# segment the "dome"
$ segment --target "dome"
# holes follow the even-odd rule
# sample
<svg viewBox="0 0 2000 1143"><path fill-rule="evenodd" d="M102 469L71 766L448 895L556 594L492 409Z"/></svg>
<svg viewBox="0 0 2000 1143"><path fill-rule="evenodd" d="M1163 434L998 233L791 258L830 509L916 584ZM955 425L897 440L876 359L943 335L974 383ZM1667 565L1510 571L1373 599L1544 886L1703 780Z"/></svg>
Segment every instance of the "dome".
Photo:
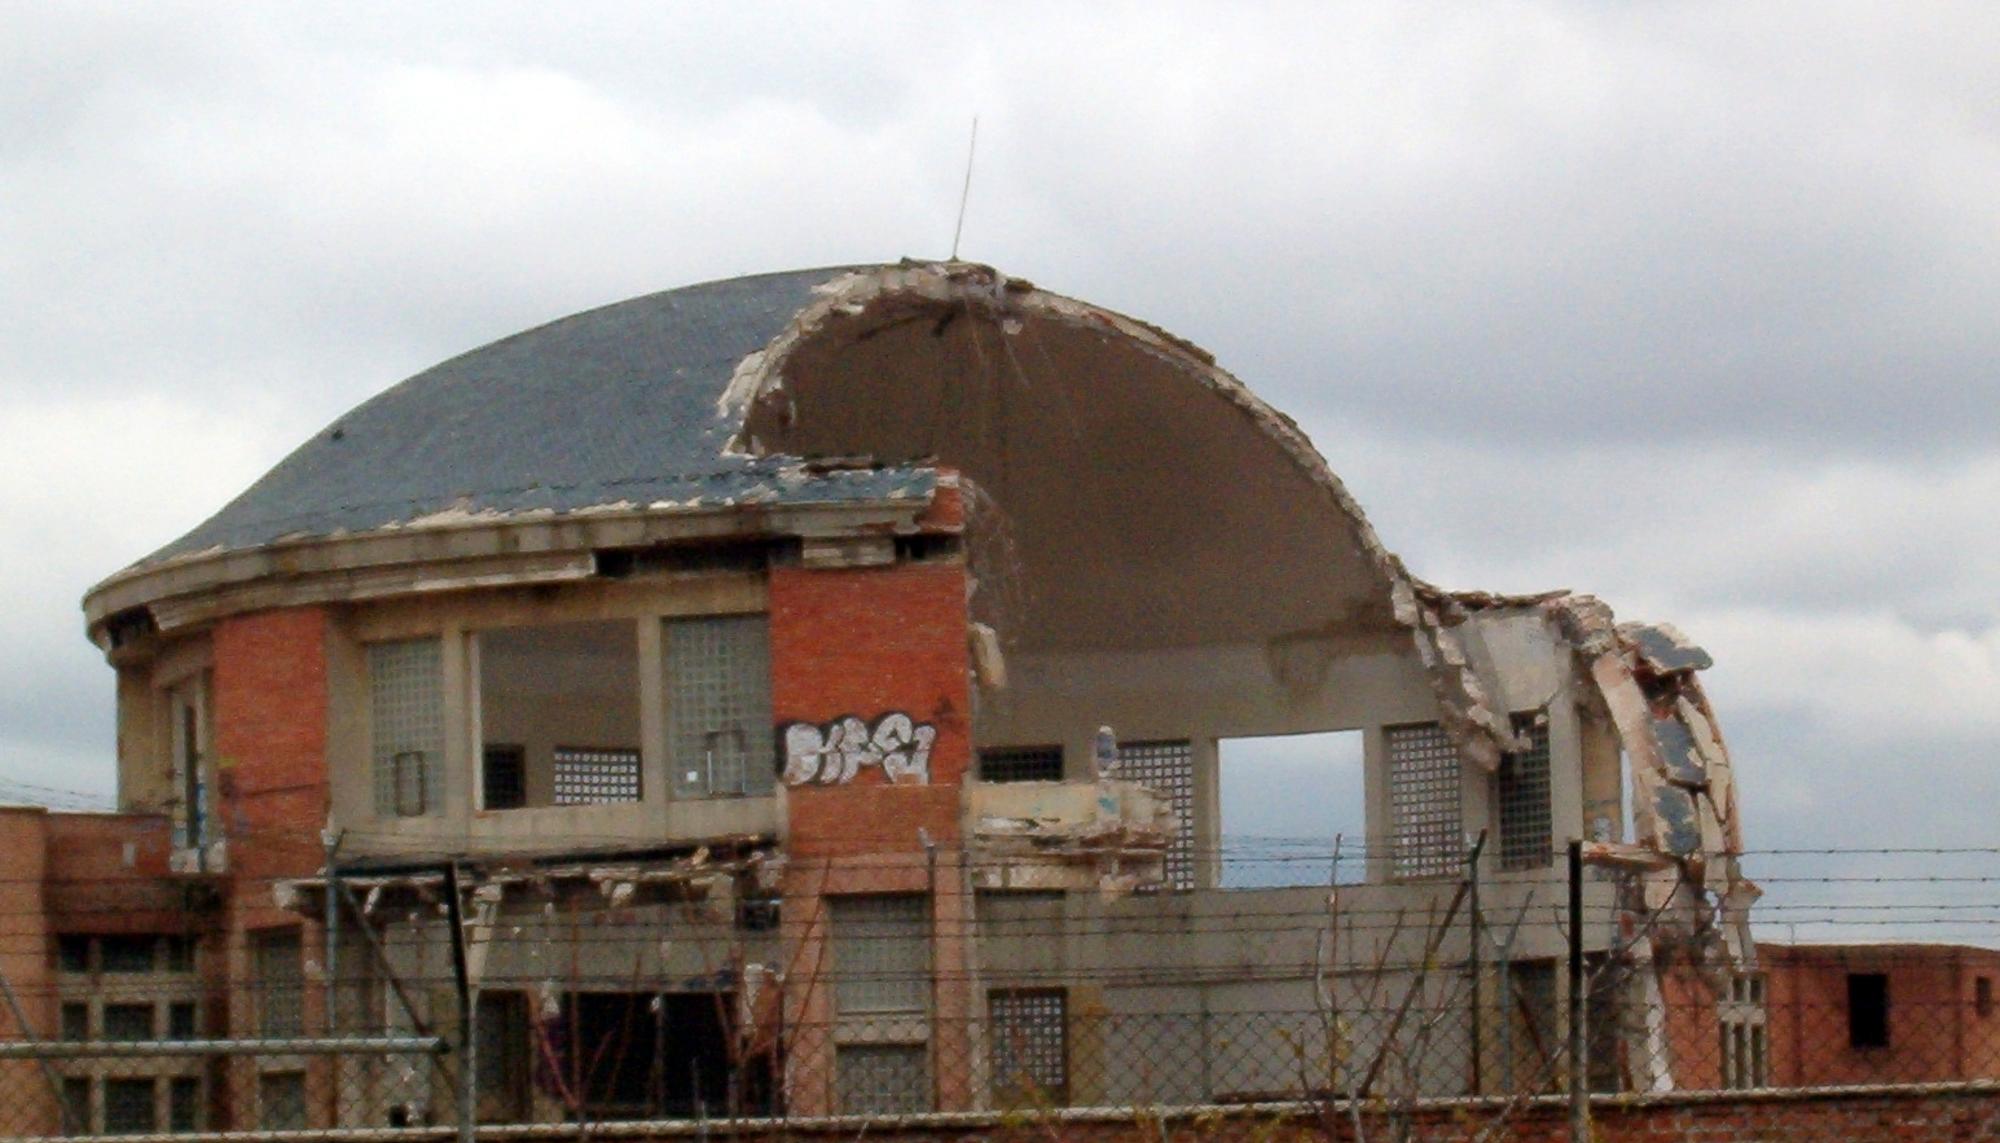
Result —
<svg viewBox="0 0 2000 1143"><path fill-rule="evenodd" d="M476 517L537 511L562 513L614 504L687 506L785 498L828 499L922 493L923 474L914 472L839 473L828 479L780 485L772 478L781 465L727 450L741 418L717 403L738 362L770 341L814 296L814 287L853 272L853 268L828 268L743 277L660 292L578 313L469 351L403 381L336 419L200 526L134 565L139 568L200 554L404 526L447 512Z"/></svg>

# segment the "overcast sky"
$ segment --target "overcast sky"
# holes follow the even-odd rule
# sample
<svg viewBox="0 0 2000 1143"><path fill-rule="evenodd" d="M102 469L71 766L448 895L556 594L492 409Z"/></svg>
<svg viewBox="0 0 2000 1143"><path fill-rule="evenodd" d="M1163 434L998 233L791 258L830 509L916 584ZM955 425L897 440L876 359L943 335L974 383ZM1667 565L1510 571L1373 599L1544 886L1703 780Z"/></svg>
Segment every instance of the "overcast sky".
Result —
<svg viewBox="0 0 2000 1143"><path fill-rule="evenodd" d="M980 137L961 254L1175 330L1301 422L1413 570L1448 587L1592 590L1627 617L1674 620L1716 655L1708 684L1736 749L1752 846L2000 845L2000 118L2000 10L1988 5L1131 6L111 4L0 3L0 507L9 526L0 535L0 779L102 795L112 787L112 676L82 634L77 602L87 586L191 527L342 410L431 363L537 322L638 293L745 272L948 253L972 116Z"/></svg>

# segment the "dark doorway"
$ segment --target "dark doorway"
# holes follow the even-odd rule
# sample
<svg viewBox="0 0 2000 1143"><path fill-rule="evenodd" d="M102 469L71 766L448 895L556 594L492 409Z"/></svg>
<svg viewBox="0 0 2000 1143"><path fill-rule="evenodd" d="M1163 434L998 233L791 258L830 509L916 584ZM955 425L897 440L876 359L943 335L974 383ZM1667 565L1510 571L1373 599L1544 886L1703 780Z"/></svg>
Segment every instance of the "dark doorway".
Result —
<svg viewBox="0 0 2000 1143"><path fill-rule="evenodd" d="M582 1094L583 1112L592 1119L694 1118L773 1114L773 1069L767 1055L731 1062L731 1025L735 1004L734 993L576 993L569 998L570 1050L562 1052L568 1089Z"/></svg>

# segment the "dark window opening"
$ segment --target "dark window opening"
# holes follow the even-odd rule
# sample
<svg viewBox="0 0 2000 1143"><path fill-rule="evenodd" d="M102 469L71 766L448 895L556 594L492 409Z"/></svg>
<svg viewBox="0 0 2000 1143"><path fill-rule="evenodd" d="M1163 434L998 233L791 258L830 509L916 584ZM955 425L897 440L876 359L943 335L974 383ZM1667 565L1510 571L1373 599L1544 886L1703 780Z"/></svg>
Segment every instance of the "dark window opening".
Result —
<svg viewBox="0 0 2000 1143"><path fill-rule="evenodd" d="M978 753L979 778L982 782L1062 781L1064 768L1063 748L1059 745L983 748Z"/></svg>
<svg viewBox="0 0 2000 1143"><path fill-rule="evenodd" d="M82 1077L66 1077L62 1081L63 1115L67 1121L65 1133L92 1134L92 1080Z"/></svg>
<svg viewBox="0 0 2000 1143"><path fill-rule="evenodd" d="M1851 1047L1859 1049L1888 1047L1890 1041L1889 1012L1890 1001L1888 976L1882 973L1850 973L1847 978L1850 1042Z"/></svg>
<svg viewBox="0 0 2000 1143"><path fill-rule="evenodd" d="M195 1132L201 1130L201 1080L189 1077L178 1077L170 1080L169 1098L169 1131L177 1133Z"/></svg>
<svg viewBox="0 0 2000 1143"><path fill-rule="evenodd" d="M197 1038L197 1008L194 1002L175 1002L169 1005L168 1040L191 1040Z"/></svg>
<svg viewBox="0 0 2000 1143"><path fill-rule="evenodd" d="M524 748L517 745L488 745L483 750L482 789L484 809L492 810L520 808L526 805L526 765Z"/></svg>
<svg viewBox="0 0 2000 1143"><path fill-rule="evenodd" d="M1992 1015L1993 1003L1993 991L1991 978L1986 976L1980 976L1975 979L1975 1007L1976 1015L1983 1019Z"/></svg>
<svg viewBox="0 0 2000 1143"><path fill-rule="evenodd" d="M959 537L952 535L919 534L896 537L894 542L895 554L898 562L919 562L949 559L957 555L960 549Z"/></svg>
<svg viewBox="0 0 2000 1143"><path fill-rule="evenodd" d="M83 1041L90 1039L89 1022L89 1004L81 1002L67 1002L62 1004L60 1013L61 1039L68 1041Z"/></svg>
<svg viewBox="0 0 2000 1143"><path fill-rule="evenodd" d="M778 930L781 918L780 898L776 894L758 893L737 898L736 926L739 930L749 932L768 932Z"/></svg>
<svg viewBox="0 0 2000 1143"><path fill-rule="evenodd" d="M476 1027L477 1044L478 1120L485 1123L522 1123L530 1112L528 996L521 991L483 991L479 994Z"/></svg>
<svg viewBox="0 0 2000 1143"><path fill-rule="evenodd" d="M57 952L59 969L64 972L85 973L90 971L90 956L91 940L88 936L76 935L62 935L57 938Z"/></svg>
<svg viewBox="0 0 2000 1143"><path fill-rule="evenodd" d="M152 1004L106 1004L103 1009L103 1039L117 1041L142 1041L155 1039L154 1012Z"/></svg>
<svg viewBox="0 0 2000 1143"><path fill-rule="evenodd" d="M104 1082L104 1133L109 1134L148 1134L156 1131L155 1094L155 1081L151 1079L108 1078Z"/></svg>
<svg viewBox="0 0 2000 1143"><path fill-rule="evenodd" d="M102 971L109 973L144 973L153 971L156 937L151 935L139 936L107 936L99 938L99 954Z"/></svg>
<svg viewBox="0 0 2000 1143"><path fill-rule="evenodd" d="M752 1057L731 1068L733 993L577 993L566 1003L568 1038L558 1051L536 1055L536 1080L543 1090L581 1092L585 1114L604 1119L701 1118L723 1115L764 1115L775 1111L772 1061L765 1054ZM566 1072L558 1079L548 1074L551 1059Z"/></svg>

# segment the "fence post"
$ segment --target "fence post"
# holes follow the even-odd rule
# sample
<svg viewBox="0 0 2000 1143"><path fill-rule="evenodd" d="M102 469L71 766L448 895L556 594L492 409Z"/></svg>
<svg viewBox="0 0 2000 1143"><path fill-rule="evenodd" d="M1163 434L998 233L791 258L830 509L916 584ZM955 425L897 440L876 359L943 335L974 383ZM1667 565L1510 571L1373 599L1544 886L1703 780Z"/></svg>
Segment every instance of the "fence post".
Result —
<svg viewBox="0 0 2000 1143"><path fill-rule="evenodd" d="M469 982L457 863L453 861L445 866L445 883L448 923L450 931L455 987L458 1005L458 1091L457 1126L459 1143L473 1143L476 1120L476 1049L471 989Z"/></svg>
<svg viewBox="0 0 2000 1143"><path fill-rule="evenodd" d="M1569 1132L1572 1143L1587 1143L1591 1136L1588 1096L1586 1005L1583 951L1583 872L1581 839L1571 839L1568 845L1568 1014Z"/></svg>

